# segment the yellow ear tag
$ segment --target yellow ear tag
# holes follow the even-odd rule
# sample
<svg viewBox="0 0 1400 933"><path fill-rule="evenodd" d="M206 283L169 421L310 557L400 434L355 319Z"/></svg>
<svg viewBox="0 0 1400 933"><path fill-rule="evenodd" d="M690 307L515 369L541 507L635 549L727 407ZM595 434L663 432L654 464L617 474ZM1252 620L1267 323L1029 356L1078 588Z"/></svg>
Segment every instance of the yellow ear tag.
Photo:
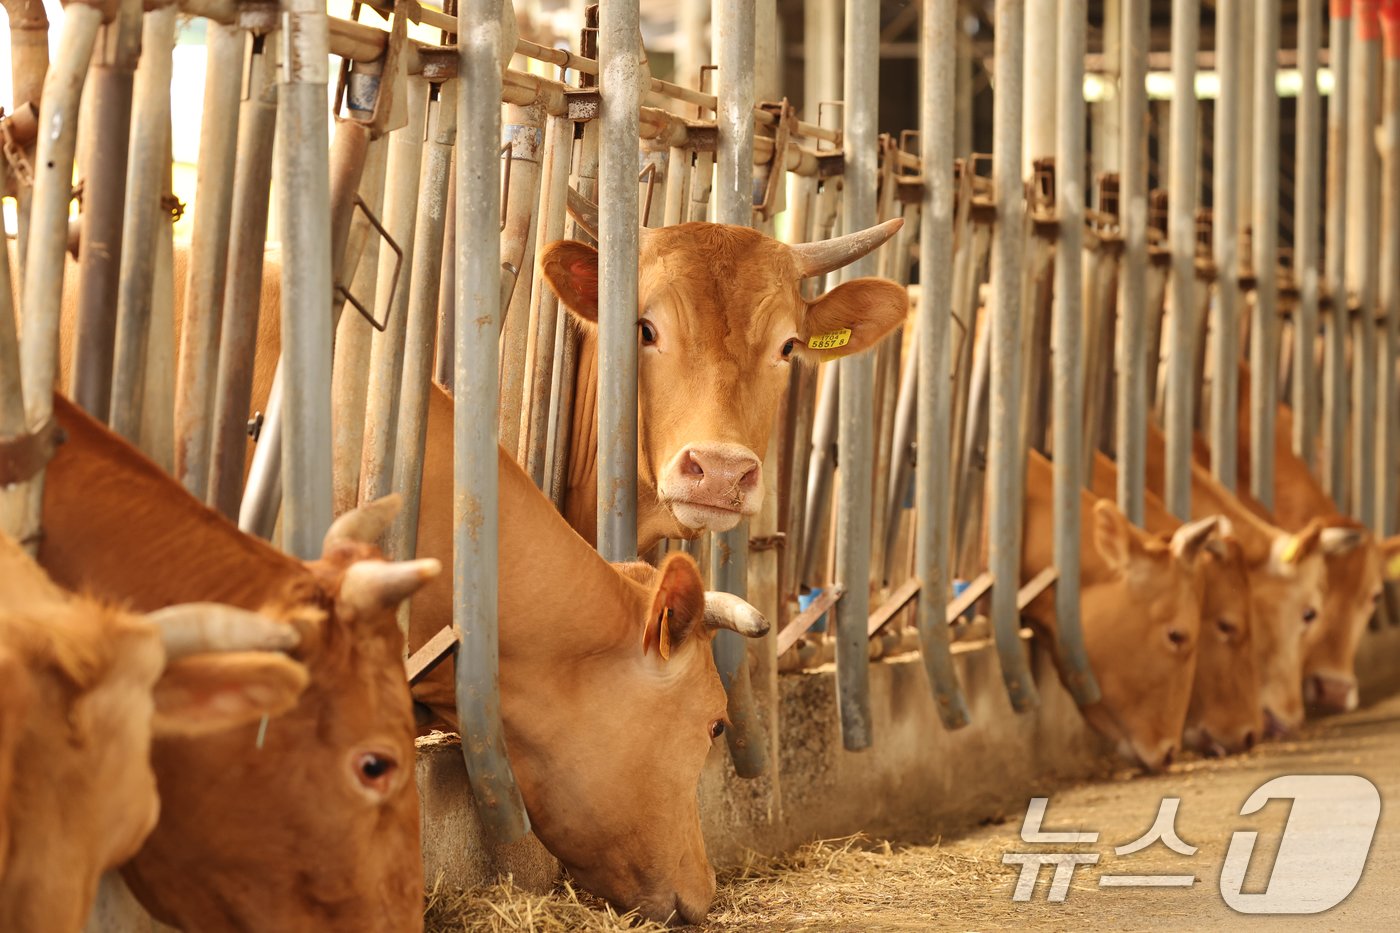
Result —
<svg viewBox="0 0 1400 933"><path fill-rule="evenodd" d="M1386 577L1393 580L1400 579L1400 553L1389 558L1386 567Z"/></svg>
<svg viewBox="0 0 1400 933"><path fill-rule="evenodd" d="M1291 536L1281 555L1282 559L1285 563L1294 563L1298 558L1301 545L1298 535Z"/></svg>
<svg viewBox="0 0 1400 933"><path fill-rule="evenodd" d="M670 652L670 635L668 622L671 616L672 612L668 607L661 615L658 626L659 630L659 652L663 660L669 660Z"/></svg>
<svg viewBox="0 0 1400 933"><path fill-rule="evenodd" d="M808 348L814 350L828 350L840 348L848 344L853 331L847 327L839 330L819 335L815 335L808 339Z"/></svg>

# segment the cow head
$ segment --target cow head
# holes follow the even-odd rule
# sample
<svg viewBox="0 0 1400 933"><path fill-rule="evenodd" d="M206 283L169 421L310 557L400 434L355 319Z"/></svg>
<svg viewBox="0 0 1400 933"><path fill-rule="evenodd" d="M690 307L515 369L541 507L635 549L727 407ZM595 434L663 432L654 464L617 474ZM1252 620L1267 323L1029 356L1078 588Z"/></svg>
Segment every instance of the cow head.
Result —
<svg viewBox="0 0 1400 933"><path fill-rule="evenodd" d="M1255 647L1248 575L1241 546L1229 533L1229 525L1222 519L1220 525L1221 533L1209 543L1198 561L1204 586L1201 615L1201 631L1195 675L1185 734L1187 743L1210 756L1249 750L1262 735L1262 709Z"/></svg>
<svg viewBox="0 0 1400 933"><path fill-rule="evenodd" d="M644 544L662 537L694 538L705 531L725 531L758 512L763 498L761 468L777 406L789 382L789 366L798 361L838 357L866 350L906 319L907 291L893 282L872 278L855 278L810 301L800 291L801 280L837 269L869 253L895 233L903 223L897 220L823 243L789 246L747 227L695 222L643 231L640 250L638 323L639 473L639 538ZM598 320L598 252L581 242L562 241L551 244L541 258L544 276L565 306L590 325Z"/></svg>
<svg viewBox="0 0 1400 933"><path fill-rule="evenodd" d="M414 724L402 660L402 639L395 620L397 605L440 571L436 560L389 563L367 542L379 538L398 509L398 497L391 497L340 518L327 534L322 556L281 600L264 611L287 622L301 637L294 656L306 666L311 680L299 703L284 715L253 726L194 741L168 740L157 743L154 759L165 811L148 843L123 871L135 894L160 920L188 929L416 929L421 921L422 884L417 794L414 779Z"/></svg>
<svg viewBox="0 0 1400 933"><path fill-rule="evenodd" d="M1196 567L1202 547L1214 529L1214 518L1182 526L1169 540L1134 527L1111 502L1101 499L1094 504L1092 533L1095 547L1111 574L1110 579L1085 586L1081 593L1082 625L1087 653L1103 698L1084 712L1094 727L1119 743L1119 750L1151 771L1170 765L1180 741L1190 700L1200 629L1200 585Z"/></svg>
<svg viewBox="0 0 1400 933"><path fill-rule="evenodd" d="M687 554L669 554L659 570L636 564L617 580L623 610L593 650L551 653L543 644L501 666L503 707L512 764L539 838L584 887L624 909L636 908L648 919L698 922L707 912L715 890L714 874L707 859L699 819L697 787L702 768L726 722L726 698L710 650L714 630L723 626L756 638L768 625L747 604L707 600L695 563ZM542 684L549 684L556 715L547 715L537 702ZM632 581L650 577L648 586Z"/></svg>
<svg viewBox="0 0 1400 933"><path fill-rule="evenodd" d="M1306 704L1324 712L1344 712L1355 708L1360 700L1354 665L1356 654L1362 634L1376 610L1383 593L1383 581L1400 579L1400 537L1378 541L1358 523L1347 519L1332 519L1322 535L1332 538L1348 535L1356 540L1356 547L1326 556L1328 590L1321 618L1305 630L1303 638L1303 690Z"/></svg>
<svg viewBox="0 0 1400 933"><path fill-rule="evenodd" d="M208 734L292 707L307 681L304 667L284 657L244 649L293 647L295 632L247 612L216 606L174 607L143 617L58 591L24 555L0 537L0 577L4 578L0 615L0 928L11 930L80 930L95 896L99 875L133 855L156 823L160 803L148 752L153 737ZM15 598L13 573L31 573L43 598ZM234 650L234 654L208 654L213 649Z"/></svg>

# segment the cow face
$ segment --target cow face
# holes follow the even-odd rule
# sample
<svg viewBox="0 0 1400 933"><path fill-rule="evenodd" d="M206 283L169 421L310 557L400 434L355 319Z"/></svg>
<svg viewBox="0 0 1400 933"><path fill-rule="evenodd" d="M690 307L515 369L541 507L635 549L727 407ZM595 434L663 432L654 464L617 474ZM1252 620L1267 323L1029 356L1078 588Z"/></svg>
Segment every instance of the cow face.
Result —
<svg viewBox="0 0 1400 933"><path fill-rule="evenodd" d="M838 262L828 257L818 264L807 254L748 228L705 223L690 223L645 231L641 245L638 318L639 538L645 545L664 536L693 538L705 531L725 531L758 512L763 496L761 470L777 406L789 382L789 367L798 361L840 356L867 350L904 320L908 306L906 290L891 282L870 278L852 280L809 302L798 290L802 279L853 260L881 243L899 227L887 223L877 236L868 235ZM545 277L567 307L588 323L598 321L598 253L583 243L564 241L549 245L541 262Z"/></svg>
<svg viewBox="0 0 1400 933"><path fill-rule="evenodd" d="M1201 630L1196 669L1186 727L1186 741L1208 755L1221 755L1250 749L1262 734L1262 709L1253 631L1249 581L1241 547L1230 535L1224 535L1209 543L1199 562L1204 589L1201 616Z"/></svg>
<svg viewBox="0 0 1400 933"><path fill-rule="evenodd" d="M708 611L697 567L687 554L670 554L659 570L635 566L629 576L650 577L649 587L623 580L628 615L605 648L563 658L541 651L517 655L501 669L504 710L512 763L539 838L583 886L625 909L636 908L648 919L698 922L707 912L716 887L700 828L697 787L702 768L726 722L726 698L710 651L715 613ZM537 695L549 683L553 705L569 715L546 715L537 703L520 703L517 698Z"/></svg>
<svg viewBox="0 0 1400 933"><path fill-rule="evenodd" d="M1317 624L1305 630L1303 641L1303 688L1306 704L1323 712L1344 712L1355 708L1360 700L1354 665L1362 634L1376 611L1383 593L1383 583L1400 579L1400 537L1378 541L1359 524L1339 519L1323 531L1328 583L1328 590L1323 613ZM1329 538L1350 532L1356 546L1340 551L1327 547Z"/></svg>
<svg viewBox="0 0 1400 933"><path fill-rule="evenodd" d="M1092 533L1095 547L1112 576L1084 587L1081 597L1082 625L1089 660L1102 694L1101 702L1085 709L1086 716L1098 730L1119 742L1120 753L1139 761L1149 771L1169 765L1178 747L1189 704L1201 626L1201 590L1195 565L1214 520L1185 525L1168 541L1133 527L1113 504L1102 499L1094 505Z"/></svg>

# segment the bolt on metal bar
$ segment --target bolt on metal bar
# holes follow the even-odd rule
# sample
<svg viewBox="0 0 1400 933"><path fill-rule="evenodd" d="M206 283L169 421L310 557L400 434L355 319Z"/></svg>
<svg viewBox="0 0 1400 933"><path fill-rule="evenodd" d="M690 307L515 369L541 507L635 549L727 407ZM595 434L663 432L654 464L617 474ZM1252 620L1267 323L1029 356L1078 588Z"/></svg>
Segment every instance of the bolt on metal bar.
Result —
<svg viewBox="0 0 1400 933"><path fill-rule="evenodd" d="M1022 296L1023 256L1026 241L1023 184L1020 176L1025 0L996 0L993 191L997 218L992 244L991 371L992 375L988 451L988 485L989 569L996 582L991 593L991 620L1006 688L1015 711L1025 712L1039 704L1020 634L1020 615L1017 605L1022 514L1024 505L1024 451L1020 449L1021 365L1023 319Z"/></svg>
<svg viewBox="0 0 1400 933"><path fill-rule="evenodd" d="M1255 0L1255 123L1252 179L1255 185L1252 246L1256 284L1250 351L1252 377L1250 403L1251 483L1253 496L1267 508L1272 508L1274 499L1274 443L1278 387L1278 287L1277 283L1279 106L1276 87L1277 56L1279 40L1279 0Z"/></svg>
<svg viewBox="0 0 1400 933"><path fill-rule="evenodd" d="M170 121L170 90L177 9L170 5L145 15L142 27L142 56L136 72L126 204L122 240L134 247L122 251L118 289L116 342L112 370L111 405L107 421L115 432L138 444L144 397L144 383L155 269L155 242L157 225L171 223L170 215L162 213L161 204L169 176L166 136Z"/></svg>
<svg viewBox="0 0 1400 933"><path fill-rule="evenodd" d="M1385 325L1384 340L1379 347L1380 363L1378 400L1380 432L1377 475L1379 479L1376 501L1378 512L1373 526L1378 534L1389 537L1400 530L1400 464L1400 404L1396 397L1397 385L1396 356L1400 349L1400 14L1393 3L1382 10L1384 37L1384 58L1382 108L1381 232L1379 305Z"/></svg>
<svg viewBox="0 0 1400 933"><path fill-rule="evenodd" d="M950 374L951 360L954 191L955 52L958 26L955 4L923 0L920 27L920 153L924 174L919 236L920 300L917 320L916 355L908 364L917 368L918 382L915 499L915 573L920 585L916 615L922 658L943 727L954 730L971 723L971 714L955 670L950 651L951 633L945 616L949 587L950 461L940 453L950 448L951 416Z"/></svg>
<svg viewBox="0 0 1400 933"><path fill-rule="evenodd" d="M1375 318L1379 286L1376 248L1379 240L1379 163L1375 140L1381 54L1376 3L1358 2L1353 20L1353 45L1351 61L1351 104L1348 114L1348 156L1347 241L1351 245L1346 258L1346 290L1356 298L1359 313L1352 317L1352 397L1350 514L1368 524L1375 520L1376 419L1376 345Z"/></svg>
<svg viewBox="0 0 1400 933"><path fill-rule="evenodd" d="M637 0L615 0L600 7L600 84L603 98L599 174L600 235L598 375L598 549L610 561L634 560L637 549L636 509L637 491L637 377L638 251L639 247L637 169L638 110L641 90L639 15Z"/></svg>
<svg viewBox="0 0 1400 933"><path fill-rule="evenodd" d="M1316 470L1318 416L1315 341L1318 330L1320 292L1321 172L1321 101L1317 85L1322 7L1322 0L1298 0L1297 53L1302 80L1297 102L1293 275L1300 291L1295 318L1292 389L1293 426L1292 447L1295 454Z"/></svg>
<svg viewBox="0 0 1400 933"><path fill-rule="evenodd" d="M454 440L453 553L454 623L461 635L456 668L456 706L464 737L462 749L481 822L499 843L515 840L529 830L529 820L506 754L500 708L498 614L499 449L496 418L499 391L500 251L500 118L502 2L483 0L466 5L458 38L459 80L457 127L457 265L454 370ZM632 35L636 35L635 2Z"/></svg>
<svg viewBox="0 0 1400 933"><path fill-rule="evenodd" d="M1238 347L1239 335L1238 316L1243 305L1239 283L1238 228L1236 211L1238 110L1240 105L1239 68L1239 24L1243 8L1238 0L1217 0L1215 13L1217 66L1221 88L1215 104L1213 139L1213 205L1212 246L1217 275L1211 349L1213 353L1210 431L1212 475L1227 489L1233 491L1238 483Z"/></svg>
<svg viewBox="0 0 1400 933"><path fill-rule="evenodd" d="M326 103L328 88L328 16L319 0L284 0L282 23L286 55L280 82L275 155L279 171L279 228L283 250L281 308L284 388L283 411L283 546L289 552L306 560L318 556L332 517L331 406L332 319L330 314L332 275L328 120Z"/></svg>
<svg viewBox="0 0 1400 933"><path fill-rule="evenodd" d="M174 417L176 434L175 461L176 476L190 493L203 501L208 488L215 386L219 351L218 342L227 276L240 100L246 32L211 22L208 27L208 51L193 225L177 373Z"/></svg>
<svg viewBox="0 0 1400 933"><path fill-rule="evenodd" d="M116 312L127 178L134 76L141 50L142 10L141 0L124 0L117 7L115 19L102 27L90 80L91 137L103 143L100 151L89 143L80 157L84 186L81 242L87 246L79 254L79 283L75 349L70 379L70 394L78 405L105 423L109 415L117 316ZM141 251L150 252L145 243Z"/></svg>
<svg viewBox="0 0 1400 933"><path fill-rule="evenodd" d="M1122 64L1121 87L1121 125L1130 128L1117 147L1121 167L1119 219L1123 238L1123 251L1120 266L1118 315L1120 323L1117 376L1116 437L1118 506L1132 523L1143 524L1149 368L1144 358L1147 351L1147 239L1148 211L1146 55L1149 41L1148 0L1121 0L1120 9ZM1056 561L1062 574L1056 592L1065 588L1066 566ZM1077 522L1079 514L1077 499L1072 510ZM1076 449L1085 450L1089 445L1081 440ZM1091 469L1091 462L1081 462L1082 470ZM1057 440L1055 461L1058 465L1060 446ZM1057 609L1057 617L1063 619L1063 610ZM1066 295L1057 285L1056 295Z"/></svg>
<svg viewBox="0 0 1400 933"><path fill-rule="evenodd" d="M1325 281L1329 304L1325 316L1322 433L1326 455L1322 461L1322 479L1329 495L1339 507L1345 508L1348 482L1345 466L1348 409L1349 405L1346 363L1346 337L1349 329L1347 285L1345 271L1347 252L1348 152L1347 115L1351 108L1351 0L1332 0L1329 33L1329 66L1333 76L1333 86L1328 108L1327 191L1325 205Z"/></svg>
<svg viewBox="0 0 1400 933"><path fill-rule="evenodd" d="M1195 215L1197 146L1194 84L1199 25L1199 0L1172 0L1173 111L1170 125L1169 212L1171 334L1169 342L1165 428L1167 437L1165 504L1182 521L1190 519L1192 424L1192 371L1196 282L1194 262L1196 247Z"/></svg>

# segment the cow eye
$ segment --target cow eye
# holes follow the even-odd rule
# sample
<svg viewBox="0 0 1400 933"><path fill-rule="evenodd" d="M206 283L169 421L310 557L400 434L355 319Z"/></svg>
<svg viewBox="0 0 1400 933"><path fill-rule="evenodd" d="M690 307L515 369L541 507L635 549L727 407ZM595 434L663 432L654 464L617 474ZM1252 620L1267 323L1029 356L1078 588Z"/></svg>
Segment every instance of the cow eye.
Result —
<svg viewBox="0 0 1400 933"><path fill-rule="evenodd" d="M652 346L656 344L656 333L654 325L649 321L643 320L639 322L642 346Z"/></svg>
<svg viewBox="0 0 1400 933"><path fill-rule="evenodd" d="M1185 645L1189 641L1189 636L1180 630L1170 629L1167 634L1169 641L1175 646L1180 647Z"/></svg>
<svg viewBox="0 0 1400 933"><path fill-rule="evenodd" d="M717 738L723 734L725 730L725 723L721 720L716 720L710 725L709 734L712 739Z"/></svg>
<svg viewBox="0 0 1400 933"><path fill-rule="evenodd" d="M783 345L781 353L783 359L786 360L790 359L796 347L796 338L789 338Z"/></svg>
<svg viewBox="0 0 1400 933"><path fill-rule="evenodd" d="M1224 618L1217 620L1216 624L1219 631L1226 636L1233 636L1238 630L1236 624Z"/></svg>
<svg viewBox="0 0 1400 933"><path fill-rule="evenodd" d="M385 793L397 768L397 762L390 756L371 752L362 754L356 760L356 776L362 786L373 792L381 794Z"/></svg>
<svg viewBox="0 0 1400 933"><path fill-rule="evenodd" d="M1305 624L1309 624L1316 620L1318 614L1316 608L1308 607L1303 614L1303 620Z"/></svg>

